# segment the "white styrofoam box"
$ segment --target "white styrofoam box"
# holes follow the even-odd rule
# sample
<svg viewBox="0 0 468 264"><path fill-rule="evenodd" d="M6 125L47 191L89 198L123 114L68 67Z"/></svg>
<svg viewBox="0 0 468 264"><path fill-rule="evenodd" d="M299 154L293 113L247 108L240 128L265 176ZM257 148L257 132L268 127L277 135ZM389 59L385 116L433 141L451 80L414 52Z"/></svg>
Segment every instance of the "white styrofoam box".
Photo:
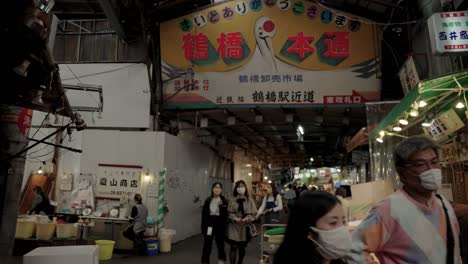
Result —
<svg viewBox="0 0 468 264"><path fill-rule="evenodd" d="M70 264L99 264L99 252L97 246L62 246L58 247L40 247L30 252L23 257L23 264L61 264L65 263Z"/></svg>

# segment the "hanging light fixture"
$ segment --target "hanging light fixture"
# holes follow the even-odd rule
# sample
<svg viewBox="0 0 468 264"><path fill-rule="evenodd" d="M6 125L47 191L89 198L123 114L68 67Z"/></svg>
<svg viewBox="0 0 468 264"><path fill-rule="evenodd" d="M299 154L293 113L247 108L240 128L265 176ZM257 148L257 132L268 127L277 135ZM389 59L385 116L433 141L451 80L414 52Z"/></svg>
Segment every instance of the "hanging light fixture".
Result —
<svg viewBox="0 0 468 264"><path fill-rule="evenodd" d="M402 129L399 125L396 125L391 129L396 132L402 131Z"/></svg>
<svg viewBox="0 0 468 264"><path fill-rule="evenodd" d="M419 114L418 110L416 109L412 109L409 114L409 115L413 117L417 117Z"/></svg>
<svg viewBox="0 0 468 264"><path fill-rule="evenodd" d="M427 103L423 100L421 100L418 105L419 105L419 108L423 108L423 107L427 106Z"/></svg>
<svg viewBox="0 0 468 264"><path fill-rule="evenodd" d="M405 126L409 124L408 120L405 118L403 118L399 120L399 122L400 124Z"/></svg>
<svg viewBox="0 0 468 264"><path fill-rule="evenodd" d="M384 143L383 138L379 137L375 139L377 140L376 141L380 143L383 143L383 141Z"/></svg>
<svg viewBox="0 0 468 264"><path fill-rule="evenodd" d="M431 122L427 119L426 120L422 122L421 126L424 127L430 127L431 126Z"/></svg>
<svg viewBox="0 0 468 264"><path fill-rule="evenodd" d="M42 165L37 171L38 174L43 174L44 172L42 168Z"/></svg>
<svg viewBox="0 0 468 264"><path fill-rule="evenodd" d="M458 109L461 109L465 107L466 106L462 103L464 102L458 101L455 107Z"/></svg>
<svg viewBox="0 0 468 264"><path fill-rule="evenodd" d="M386 133L385 134L385 130L384 132L383 130L379 132L379 135L382 137L384 137Z"/></svg>

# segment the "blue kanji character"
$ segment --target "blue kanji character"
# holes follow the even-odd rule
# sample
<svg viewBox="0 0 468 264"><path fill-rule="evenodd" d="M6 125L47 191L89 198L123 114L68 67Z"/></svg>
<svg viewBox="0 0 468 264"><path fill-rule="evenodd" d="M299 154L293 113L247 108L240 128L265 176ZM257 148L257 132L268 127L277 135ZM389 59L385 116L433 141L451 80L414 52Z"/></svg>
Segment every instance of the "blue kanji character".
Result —
<svg viewBox="0 0 468 264"><path fill-rule="evenodd" d="M461 31L460 34L460 39L466 39L464 40L468 39L468 36L467 31Z"/></svg>
<svg viewBox="0 0 468 264"><path fill-rule="evenodd" d="M447 40L447 33L445 32L439 32L439 40L443 41L441 40Z"/></svg>
<svg viewBox="0 0 468 264"><path fill-rule="evenodd" d="M298 75L294 75L294 81L297 82L303 82L303 78L302 74L296 74Z"/></svg>
<svg viewBox="0 0 468 264"><path fill-rule="evenodd" d="M450 39L452 40L456 40L457 38L457 32L452 31L451 33L450 31Z"/></svg>
<svg viewBox="0 0 468 264"><path fill-rule="evenodd" d="M239 82L243 83L247 83L248 81L248 76L246 75L240 75L239 78Z"/></svg>
<svg viewBox="0 0 468 264"><path fill-rule="evenodd" d="M283 75L283 82L291 82L291 79L292 81L291 75L287 74L289 75Z"/></svg>
<svg viewBox="0 0 468 264"><path fill-rule="evenodd" d="M259 76L257 75L251 75L250 78L250 82L258 83L259 81Z"/></svg>
<svg viewBox="0 0 468 264"><path fill-rule="evenodd" d="M260 81L263 83L266 82L270 82L270 75L261 75L260 77Z"/></svg>
<svg viewBox="0 0 468 264"><path fill-rule="evenodd" d="M279 75L272 75L272 82L281 82L281 76Z"/></svg>

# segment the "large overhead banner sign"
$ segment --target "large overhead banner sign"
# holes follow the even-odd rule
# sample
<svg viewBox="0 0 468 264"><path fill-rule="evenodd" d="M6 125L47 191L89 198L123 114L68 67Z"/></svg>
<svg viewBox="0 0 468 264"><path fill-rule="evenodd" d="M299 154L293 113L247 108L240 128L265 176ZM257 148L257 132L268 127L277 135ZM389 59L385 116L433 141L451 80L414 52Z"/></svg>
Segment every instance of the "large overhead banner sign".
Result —
<svg viewBox="0 0 468 264"><path fill-rule="evenodd" d="M308 1L270 0L238 0L216 5L189 15L161 23L161 48L164 97L169 108L205 108L228 107L281 106L287 105L336 104L346 105L359 104L380 100L380 82L377 77L378 73L379 44L375 25L357 17L336 11Z"/></svg>

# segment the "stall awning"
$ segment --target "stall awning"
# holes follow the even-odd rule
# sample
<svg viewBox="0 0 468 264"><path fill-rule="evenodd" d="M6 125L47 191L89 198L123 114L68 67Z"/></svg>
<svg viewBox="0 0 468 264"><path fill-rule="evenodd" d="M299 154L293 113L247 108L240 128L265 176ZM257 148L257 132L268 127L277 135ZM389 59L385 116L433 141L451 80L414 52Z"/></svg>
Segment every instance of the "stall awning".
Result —
<svg viewBox="0 0 468 264"><path fill-rule="evenodd" d="M439 112L444 109L455 105L458 100L462 101L466 105L465 91L468 91L468 70L451 74L427 80L421 82L406 95L380 123L369 135L369 140L375 139L381 131L392 132L392 127L398 123L399 119L406 118L410 122L408 126L402 128L404 129L421 121L426 118L427 114L431 112ZM428 105L420 104L421 101L425 102Z"/></svg>

